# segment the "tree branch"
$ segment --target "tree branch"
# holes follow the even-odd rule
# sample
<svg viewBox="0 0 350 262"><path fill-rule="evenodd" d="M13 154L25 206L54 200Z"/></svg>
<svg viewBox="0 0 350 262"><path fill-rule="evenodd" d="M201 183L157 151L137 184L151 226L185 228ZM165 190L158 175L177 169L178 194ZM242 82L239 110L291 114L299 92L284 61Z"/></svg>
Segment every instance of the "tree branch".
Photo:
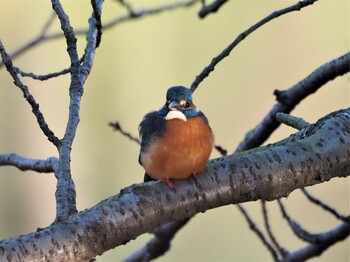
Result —
<svg viewBox="0 0 350 262"><path fill-rule="evenodd" d="M70 24L69 19L62 6L59 0L52 0L52 6L60 21L62 30L66 39L67 47L67 51L70 58L71 64L70 72L71 76L71 80L69 92L70 96L69 116L65 133L59 148L59 165L57 175L58 180L56 194L56 221L65 220L72 214L77 213L76 204L76 196L74 183L71 177L70 160L71 162L71 150L72 146L80 119L80 104L83 93L83 86L87 78L90 73L95 53L95 50L99 43L101 35L101 30L100 17L103 0L92 0L93 13L89 21L89 29L86 37L87 42L81 67L78 55L75 32Z"/></svg>
<svg viewBox="0 0 350 262"><path fill-rule="evenodd" d="M57 171L58 163L58 159L55 157L51 157L45 160L37 159L31 159L23 157L17 154L0 154L0 166L12 166L16 167L22 171L27 171L29 170L38 172L43 173L48 173L55 172Z"/></svg>
<svg viewBox="0 0 350 262"><path fill-rule="evenodd" d="M287 114L279 112L280 113L277 113L275 117L278 122L294 128L298 130L300 130L307 127L310 124L303 119Z"/></svg>
<svg viewBox="0 0 350 262"><path fill-rule="evenodd" d="M41 30L39 34L35 38L31 40L27 43L12 53L11 56L13 59L25 52L29 49L46 40L47 39L47 32L50 27L52 24L55 18L55 13L53 12L48 19ZM0 62L0 69L4 66L4 62Z"/></svg>
<svg viewBox="0 0 350 262"><path fill-rule="evenodd" d="M153 8L142 8L138 10L134 10L133 14L129 14L117 17L105 23L99 33L103 30L108 30L121 23L132 20L146 17L164 12L175 10L179 8L184 8L189 7L200 1L198 0L187 0L189 1L179 2L175 1L174 3L161 6ZM30 49L31 48L44 42L54 40L62 37L62 32L55 32L47 35L47 31L52 22L55 17L55 13L53 13L43 27L38 36L31 40L27 43L22 46L12 53L11 56L14 59ZM86 35L89 29L90 28L79 28L75 30L75 36L82 35ZM4 64L0 61L0 69Z"/></svg>
<svg viewBox="0 0 350 262"><path fill-rule="evenodd" d="M333 208L312 196L305 188L301 188L302 191L308 199L308 200L324 209L326 211L327 211L333 215L338 219L342 220L344 222L350 223L350 216L345 216L340 214Z"/></svg>
<svg viewBox="0 0 350 262"><path fill-rule="evenodd" d="M17 68L14 69L22 76L25 77L30 77L36 80L44 81L52 78L60 76L65 74L70 73L70 68L67 68L62 70L58 72L51 73L44 75L39 75L32 73L23 72L21 69Z"/></svg>
<svg viewBox="0 0 350 262"><path fill-rule="evenodd" d="M253 152L241 153L220 158L210 161L205 171L196 178L192 177L184 180L179 180L174 183L176 190L169 190L163 182L155 181L131 186L121 191L118 195L108 198L95 206L78 214L72 215L64 222L59 222L37 232L0 242L0 260L15 256L20 260L50 259L70 261L85 261L112 248L125 243L146 232L150 232L160 225L190 217L200 212L224 205L239 203L261 199L270 201L288 195L295 189L318 184L336 177L346 177L350 175L350 108L332 113L309 126L306 131L299 131L289 140L262 148ZM323 144L315 146L320 139ZM302 136L297 133L303 132Z"/></svg>
<svg viewBox="0 0 350 262"><path fill-rule="evenodd" d="M71 76L70 91L70 98L69 115L66 130L59 149L59 165L57 175L57 187L55 195L56 197L56 221L65 220L72 214L77 213L76 204L76 196L74 183L71 177L71 171L70 167L71 157L71 148L79 121L80 102L83 91L83 86L79 77L79 61L76 42L77 42L75 34L68 17L63 8L59 0L52 0L52 6L61 23L61 28L66 39L67 49L71 64L71 68L70 72Z"/></svg>
<svg viewBox="0 0 350 262"><path fill-rule="evenodd" d="M198 14L201 19L205 18L208 14L217 12L220 8L221 6L227 2L227 0L217 0L212 3L206 6L204 2L203 5Z"/></svg>
<svg viewBox="0 0 350 262"><path fill-rule="evenodd" d="M32 109L32 111L36 118L40 128L49 141L53 143L57 148L60 143L59 139L55 136L54 132L51 130L46 122L44 117L42 113L39 108L39 105L29 91L28 87L21 81L17 74L17 70L13 65L12 60L10 56L6 51L0 38L0 51L3 63L5 64L7 70L12 77L16 86L19 87L22 92L24 97L30 105Z"/></svg>
<svg viewBox="0 0 350 262"><path fill-rule="evenodd" d="M303 8L312 4L318 0L303 0L305 1L300 1L296 4L286 8L276 11L275 11L246 30L242 33L227 47L217 56L213 58L210 64L203 69L201 73L197 76L191 86L191 90L193 93L198 86L215 68L215 66L225 58L230 55L231 51L248 36L256 30L273 19L277 18L282 15L295 11L299 11Z"/></svg>
<svg viewBox="0 0 350 262"><path fill-rule="evenodd" d="M184 226L188 223L191 217L182 220L168 223L157 228L153 231L154 236L145 246L138 250L126 259L125 258L124 262L143 262L150 261L163 255L170 249L172 239L173 239L178 231Z"/></svg>
<svg viewBox="0 0 350 262"><path fill-rule="evenodd" d="M244 140L240 142L239 146L237 147L236 152L256 147L262 144L280 124L275 117L278 112L290 113L295 107L301 101L309 95L317 91L323 85L337 77L350 72L350 52L349 52L321 66L305 78L286 91L276 91L277 98L279 102L274 105L270 111L257 126L246 134Z"/></svg>
<svg viewBox="0 0 350 262"><path fill-rule="evenodd" d="M269 237L275 248L278 253L278 258L283 257L288 254L288 252L285 248L281 247L277 240L272 232L271 227L269 221L267 208L266 201L261 201L263 216L264 220L265 228L267 232Z"/></svg>
<svg viewBox="0 0 350 262"><path fill-rule="evenodd" d="M241 212L245 218L250 228L258 237L271 254L274 259L274 261L277 261L278 259L278 255L276 251L266 238L264 234L262 232L254 222L249 215L243 206L243 205L238 204L236 205Z"/></svg>
<svg viewBox="0 0 350 262"><path fill-rule="evenodd" d="M325 232L319 235L321 240L316 244L310 244L294 252L290 253L281 260L284 262L300 261L304 261L310 258L317 256L321 254L331 246L338 242L342 241L348 237L350 233L350 223L343 223L331 231Z"/></svg>

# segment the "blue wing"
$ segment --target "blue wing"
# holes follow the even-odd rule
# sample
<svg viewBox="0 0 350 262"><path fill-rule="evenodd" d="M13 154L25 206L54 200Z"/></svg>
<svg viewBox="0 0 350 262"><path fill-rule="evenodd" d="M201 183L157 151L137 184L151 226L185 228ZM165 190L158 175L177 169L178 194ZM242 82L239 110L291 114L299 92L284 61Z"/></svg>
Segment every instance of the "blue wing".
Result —
<svg viewBox="0 0 350 262"><path fill-rule="evenodd" d="M151 112L146 115L145 116L139 126L139 132L141 140L141 146L140 153L146 151L149 145L154 138L162 136L165 130L165 122L164 118L167 114L167 110L163 108L159 110ZM139 161L140 163L140 159L139 157Z"/></svg>
<svg viewBox="0 0 350 262"><path fill-rule="evenodd" d="M140 158L141 152L145 152L153 139L157 137L161 137L163 134L165 130L165 122L164 118L167 114L167 110L163 108L159 110L151 112L146 115L145 116L139 126L139 132L141 140L141 147L139 156L138 160L140 165L142 165ZM154 180L146 173L145 172L144 178L144 182L146 182Z"/></svg>

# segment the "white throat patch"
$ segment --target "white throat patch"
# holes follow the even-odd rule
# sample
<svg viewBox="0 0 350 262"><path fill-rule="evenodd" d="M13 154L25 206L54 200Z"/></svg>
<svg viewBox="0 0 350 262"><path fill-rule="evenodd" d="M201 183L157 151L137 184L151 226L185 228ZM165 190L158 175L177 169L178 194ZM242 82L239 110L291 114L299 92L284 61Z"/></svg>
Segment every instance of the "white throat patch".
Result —
<svg viewBox="0 0 350 262"><path fill-rule="evenodd" d="M163 118L166 120L177 119L179 119L186 122L187 120L186 116L181 112L176 110L173 110L169 111L167 115Z"/></svg>

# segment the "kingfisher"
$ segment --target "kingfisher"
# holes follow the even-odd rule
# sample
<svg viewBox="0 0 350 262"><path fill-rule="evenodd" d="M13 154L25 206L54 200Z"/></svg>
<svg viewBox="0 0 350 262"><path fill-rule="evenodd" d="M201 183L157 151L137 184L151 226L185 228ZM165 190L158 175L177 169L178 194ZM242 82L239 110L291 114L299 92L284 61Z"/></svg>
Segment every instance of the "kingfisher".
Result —
<svg viewBox="0 0 350 262"><path fill-rule="evenodd" d="M164 106L157 111L153 111L145 115L139 126L139 130L141 142L141 147L139 157L139 162L146 171L144 179L145 182L152 180L160 180L166 183L169 188L174 188L173 183L173 179L182 179L191 175L195 176L204 170L213 148L214 139L213 134L206 117L194 104L192 98L192 92L188 88L181 86L175 86L168 89Z"/></svg>

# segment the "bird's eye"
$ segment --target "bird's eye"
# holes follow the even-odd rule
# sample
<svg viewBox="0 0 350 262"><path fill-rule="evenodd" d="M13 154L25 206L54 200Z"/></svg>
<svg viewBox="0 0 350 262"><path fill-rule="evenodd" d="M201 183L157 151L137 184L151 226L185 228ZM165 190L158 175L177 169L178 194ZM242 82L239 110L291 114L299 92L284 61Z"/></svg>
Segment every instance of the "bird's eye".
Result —
<svg viewBox="0 0 350 262"><path fill-rule="evenodd" d="M185 107L188 108L190 107L190 103L188 102L186 102Z"/></svg>
<svg viewBox="0 0 350 262"><path fill-rule="evenodd" d="M168 108L169 107L170 101L168 99L165 104L165 107Z"/></svg>

